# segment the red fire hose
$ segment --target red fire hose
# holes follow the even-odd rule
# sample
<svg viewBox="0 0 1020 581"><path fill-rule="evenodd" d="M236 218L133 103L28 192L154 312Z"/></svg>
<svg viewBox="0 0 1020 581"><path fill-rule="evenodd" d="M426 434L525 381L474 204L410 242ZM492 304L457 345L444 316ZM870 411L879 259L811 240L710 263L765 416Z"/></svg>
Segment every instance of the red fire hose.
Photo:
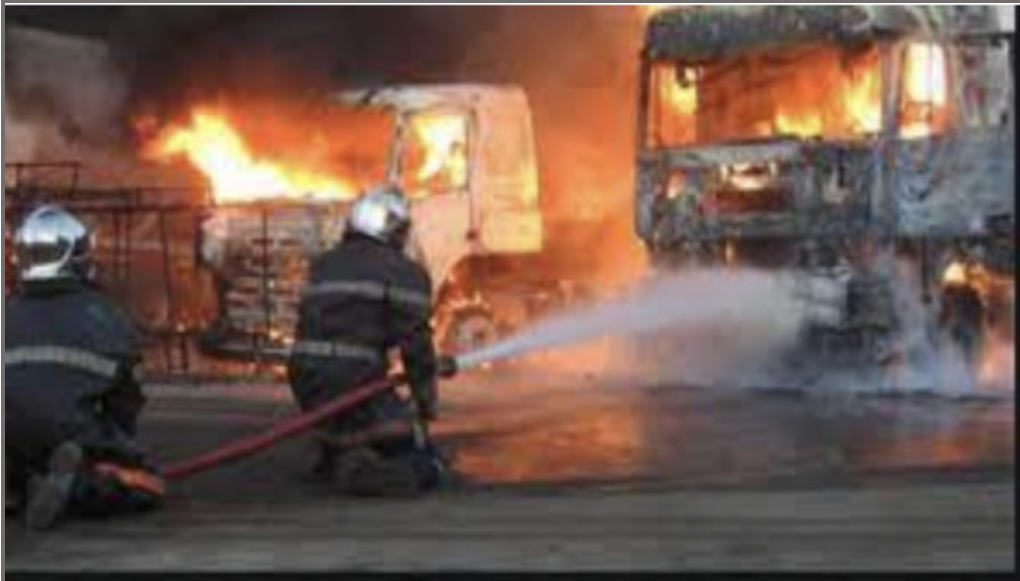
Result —
<svg viewBox="0 0 1020 581"><path fill-rule="evenodd" d="M345 394L314 410L284 420L264 432L234 441L200 455L166 467L163 474L166 479L182 479L202 471L248 456L313 427L328 418L343 412L378 394L397 387L406 381L405 375L397 374L366 384L351 392Z"/></svg>

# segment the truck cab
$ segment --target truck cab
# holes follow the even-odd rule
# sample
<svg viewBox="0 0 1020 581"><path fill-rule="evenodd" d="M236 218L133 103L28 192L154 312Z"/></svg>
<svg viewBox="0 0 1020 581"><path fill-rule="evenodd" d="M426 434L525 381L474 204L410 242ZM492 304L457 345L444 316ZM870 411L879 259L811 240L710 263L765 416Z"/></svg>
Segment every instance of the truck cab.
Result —
<svg viewBox="0 0 1020 581"><path fill-rule="evenodd" d="M912 264L921 283L921 300L935 312L944 307L937 299L948 267L955 261L975 262L1000 278L1012 278L1014 221L1015 145L1012 67L1014 35L999 30L994 7L816 6L678 7L656 13L647 24L640 71L635 229L654 263L661 267L743 265L794 272L809 288L834 287L822 326L856 344L887 343L870 340L897 326L888 265L902 258Z"/></svg>

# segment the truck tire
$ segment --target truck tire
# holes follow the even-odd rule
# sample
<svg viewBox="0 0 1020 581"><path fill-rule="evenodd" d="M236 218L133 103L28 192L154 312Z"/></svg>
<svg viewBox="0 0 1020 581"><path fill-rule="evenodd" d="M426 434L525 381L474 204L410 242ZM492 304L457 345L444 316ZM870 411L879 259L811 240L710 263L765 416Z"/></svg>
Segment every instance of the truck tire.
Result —
<svg viewBox="0 0 1020 581"><path fill-rule="evenodd" d="M441 316L439 320L438 344L440 351L446 354L458 355L465 354L492 343L498 339L500 332L497 320L493 312L485 303L478 300L452 306L441 310Z"/></svg>

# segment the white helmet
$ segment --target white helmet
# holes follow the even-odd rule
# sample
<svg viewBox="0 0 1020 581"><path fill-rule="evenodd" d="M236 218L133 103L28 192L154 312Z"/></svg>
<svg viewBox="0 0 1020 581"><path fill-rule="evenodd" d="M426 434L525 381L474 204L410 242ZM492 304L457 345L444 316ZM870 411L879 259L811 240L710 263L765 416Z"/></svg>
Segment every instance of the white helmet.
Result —
<svg viewBox="0 0 1020 581"><path fill-rule="evenodd" d="M77 278L87 279L93 276L91 260L92 244L92 232L78 219L58 206L46 205L36 209L26 218L16 234L14 242L22 281L40 281Z"/></svg>
<svg viewBox="0 0 1020 581"><path fill-rule="evenodd" d="M410 206L406 197L400 189L390 184L371 188L354 202L347 219L347 229L399 248L405 245L411 224Z"/></svg>

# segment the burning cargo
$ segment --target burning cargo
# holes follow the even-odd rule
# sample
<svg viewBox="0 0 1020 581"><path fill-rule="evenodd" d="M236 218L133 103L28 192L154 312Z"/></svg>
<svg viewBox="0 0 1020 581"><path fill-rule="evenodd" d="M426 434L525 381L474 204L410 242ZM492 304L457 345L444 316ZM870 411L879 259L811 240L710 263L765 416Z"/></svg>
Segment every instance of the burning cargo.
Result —
<svg viewBox="0 0 1020 581"><path fill-rule="evenodd" d="M900 355L905 323L898 311L892 264L900 258L911 264L926 310L975 357L975 343L959 337L985 333L989 318L995 318L1002 287L1012 296L1015 169L1015 136L1013 128L1013 34L999 31L994 7L783 7L697 7L658 11L648 21L642 59L638 122L636 229L654 263L666 268L692 264L744 265L791 270L804 280L805 299L817 303L819 316L805 333L816 352L855 364L894 361ZM1008 283L991 292L966 284L981 300L981 314L963 314L957 294L945 292L944 273L956 261ZM965 321L954 332L947 320Z"/></svg>

